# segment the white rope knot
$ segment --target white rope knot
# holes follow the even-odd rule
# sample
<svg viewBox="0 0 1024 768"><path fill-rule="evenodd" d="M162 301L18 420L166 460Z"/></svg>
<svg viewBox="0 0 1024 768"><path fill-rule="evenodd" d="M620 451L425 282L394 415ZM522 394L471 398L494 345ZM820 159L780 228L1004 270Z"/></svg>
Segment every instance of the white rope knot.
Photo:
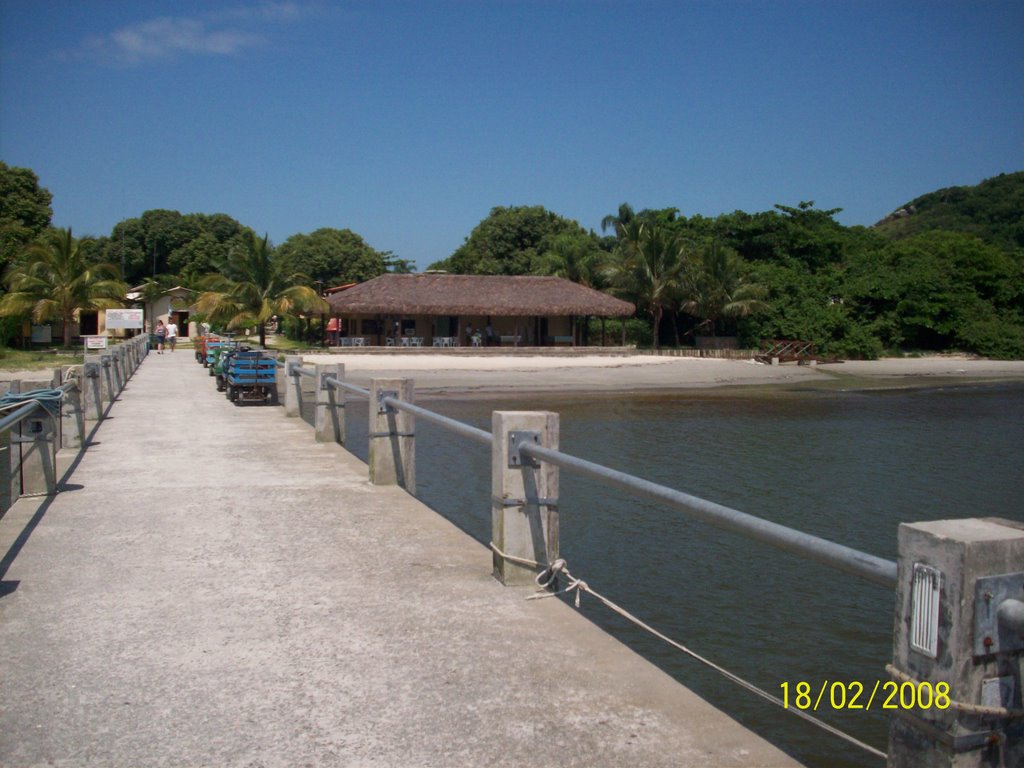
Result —
<svg viewBox="0 0 1024 768"><path fill-rule="evenodd" d="M535 578L535 582L543 589L548 588L555 580L559 573L565 572L567 568L567 562L563 559L559 558L543 569Z"/></svg>

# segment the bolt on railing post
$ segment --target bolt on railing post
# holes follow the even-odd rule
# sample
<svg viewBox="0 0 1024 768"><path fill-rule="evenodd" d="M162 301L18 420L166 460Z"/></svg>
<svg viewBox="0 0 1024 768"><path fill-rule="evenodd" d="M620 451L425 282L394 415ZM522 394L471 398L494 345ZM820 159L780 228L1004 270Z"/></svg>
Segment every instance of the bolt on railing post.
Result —
<svg viewBox="0 0 1024 768"><path fill-rule="evenodd" d="M301 383L299 375L293 371L294 367L302 366L302 357L298 355L290 355L285 357L284 378L284 402L285 416L296 417L301 414Z"/></svg>
<svg viewBox="0 0 1024 768"><path fill-rule="evenodd" d="M345 390L327 384L324 379L331 378L341 380L344 376L344 364L317 364L315 368L315 380L317 384L315 420L314 421L316 442L335 442L344 446L345 440Z"/></svg>
<svg viewBox="0 0 1024 768"><path fill-rule="evenodd" d="M414 399L414 382L411 378L396 379L372 379L369 402L368 455L369 481L377 485L399 485L411 494L415 494L415 417L386 404L384 400L389 397L411 403Z"/></svg>
<svg viewBox="0 0 1024 768"><path fill-rule="evenodd" d="M551 464L535 462L519 453L516 446L523 441L533 441L540 445L557 450L559 441L559 415L552 412L527 412L495 411L492 415L492 544L509 559L495 551L493 555L494 577L507 586L533 584L538 568L515 562L511 558L535 562L545 566L559 557L559 515L558 510L559 468Z"/></svg>
<svg viewBox="0 0 1024 768"><path fill-rule="evenodd" d="M1006 622L1005 610L1024 600L1024 529L1018 521L987 518L946 520L900 524L898 531L898 565L892 675L897 687L892 698L899 707L890 725L888 757L889 768L978 768L989 765L1024 766L1024 721L979 712L982 707L1019 710L1024 672L1024 637Z"/></svg>

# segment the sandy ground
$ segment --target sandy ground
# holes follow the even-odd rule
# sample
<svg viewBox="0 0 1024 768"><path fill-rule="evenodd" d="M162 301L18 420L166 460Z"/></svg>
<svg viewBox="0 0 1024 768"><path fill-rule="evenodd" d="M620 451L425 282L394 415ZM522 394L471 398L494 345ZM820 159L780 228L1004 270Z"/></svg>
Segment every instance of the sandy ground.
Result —
<svg viewBox="0 0 1024 768"><path fill-rule="evenodd" d="M346 379L365 386L373 377L414 378L418 392L425 395L508 394L518 392L612 393L633 392L670 393L675 391L714 390L744 386L770 391L948 386L1001 381L1024 381L1024 361L997 361L958 356L937 356L859 361L811 366L791 364L771 366L749 361L645 356L487 356L407 355L397 352L389 354L316 354L303 356L306 363L342 363L346 369ZM46 371L0 371L0 381L16 379L39 381L48 378ZM192 354L181 349L177 354Z"/></svg>
<svg viewBox="0 0 1024 768"><path fill-rule="evenodd" d="M307 355L304 362L344 363L347 378L361 384L374 377L413 377L418 392L465 394L509 393L514 391L607 392L665 392L738 386L782 386L787 389L906 387L1014 380L1024 381L1024 361L993 361L954 356L863 361L807 366L792 364L769 366L750 361L642 356L612 357L448 357L444 355Z"/></svg>

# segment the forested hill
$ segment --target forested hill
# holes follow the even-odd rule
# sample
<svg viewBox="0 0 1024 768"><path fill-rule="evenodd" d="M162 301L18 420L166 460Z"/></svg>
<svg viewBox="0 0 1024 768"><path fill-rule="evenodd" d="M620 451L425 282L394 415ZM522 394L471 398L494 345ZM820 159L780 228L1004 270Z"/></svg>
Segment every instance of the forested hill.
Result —
<svg viewBox="0 0 1024 768"><path fill-rule="evenodd" d="M944 188L921 196L899 208L872 228L891 239L898 240L928 231L939 230L969 233L1008 251L1024 247L1024 171L995 176L975 186L961 186Z"/></svg>

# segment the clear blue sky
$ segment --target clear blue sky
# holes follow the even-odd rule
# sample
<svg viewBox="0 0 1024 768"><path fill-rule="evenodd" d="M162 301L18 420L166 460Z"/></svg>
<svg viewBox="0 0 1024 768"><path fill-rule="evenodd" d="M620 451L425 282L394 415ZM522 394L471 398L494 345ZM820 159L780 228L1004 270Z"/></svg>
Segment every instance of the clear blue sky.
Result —
<svg viewBox="0 0 1024 768"><path fill-rule="evenodd" d="M541 205L592 230L624 200L637 208L678 207L684 215L764 210L805 200L843 209L844 224L870 224L918 194L1024 169L1024 1L967 2L747 1L609 2L577 0L346 2L0 0L0 161L33 169L53 195L54 222L82 234L108 234L115 223L153 208L227 214L278 241L322 227L351 228L376 247L416 261L420 268L451 254L494 205Z"/></svg>

